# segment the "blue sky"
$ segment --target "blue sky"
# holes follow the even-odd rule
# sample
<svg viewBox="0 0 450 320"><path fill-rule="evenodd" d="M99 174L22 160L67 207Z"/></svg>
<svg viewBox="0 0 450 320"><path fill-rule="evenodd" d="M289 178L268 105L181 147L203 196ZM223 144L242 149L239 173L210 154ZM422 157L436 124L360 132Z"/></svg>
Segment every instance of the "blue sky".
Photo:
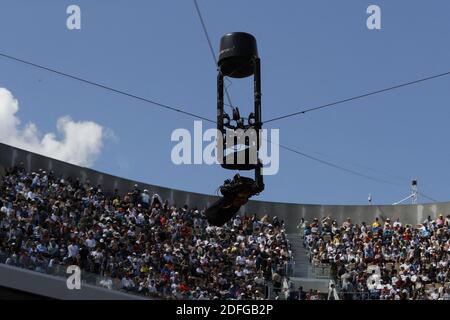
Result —
<svg viewBox="0 0 450 320"><path fill-rule="evenodd" d="M229 31L246 31L257 37L262 66L263 119L334 101L434 74L450 71L450 19L450 1L438 0L432 2L399 0L395 1L332 0L284 1L216 1L198 0L216 52L221 36ZM188 0L135 0L131 1L43 0L39 1L1 0L0 5L0 52L47 66L211 118L215 118L216 70L192 2ZM402 184L397 186L372 181L334 169L284 150L280 150L280 171L276 176L266 176L266 191L256 199L287 202L353 204L367 203L367 195L371 192L375 203L392 203L408 195L410 178L418 178L420 191L440 201L449 200L450 159L448 123L450 95L449 78L442 78L304 115L271 123L267 128L279 128L281 143L317 157L372 176ZM218 185L235 173L216 166L198 165L176 166L169 160L173 144L170 140L171 132L177 128L193 129L193 119L65 78L0 58L0 86L9 89L20 102L19 118L23 124L33 121L41 132L54 132L57 119L66 115L77 121L93 121L114 132L115 138L106 139L101 155L92 167L98 170L159 185L205 193L214 193ZM249 113L252 92L249 80L233 80L230 90L233 102ZM82 12L82 31L69 31L66 27L66 7L71 4L80 5ZM382 14L382 30L371 31L366 28L366 9L371 4L380 5Z"/></svg>

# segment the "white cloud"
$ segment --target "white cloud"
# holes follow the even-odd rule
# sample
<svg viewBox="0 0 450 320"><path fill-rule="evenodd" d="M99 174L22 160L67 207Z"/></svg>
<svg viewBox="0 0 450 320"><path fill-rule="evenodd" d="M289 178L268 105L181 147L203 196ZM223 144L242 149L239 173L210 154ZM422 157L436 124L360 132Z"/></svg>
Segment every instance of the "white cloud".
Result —
<svg viewBox="0 0 450 320"><path fill-rule="evenodd" d="M30 122L21 128L20 121L16 114L19 109L19 104L10 91L4 88L0 88L0 142L11 145L50 157L82 166L91 166L99 156L101 152L105 138L114 134L95 122L89 121L74 121L68 116L58 119L56 127L62 138L58 139L54 133L40 134L35 124Z"/></svg>

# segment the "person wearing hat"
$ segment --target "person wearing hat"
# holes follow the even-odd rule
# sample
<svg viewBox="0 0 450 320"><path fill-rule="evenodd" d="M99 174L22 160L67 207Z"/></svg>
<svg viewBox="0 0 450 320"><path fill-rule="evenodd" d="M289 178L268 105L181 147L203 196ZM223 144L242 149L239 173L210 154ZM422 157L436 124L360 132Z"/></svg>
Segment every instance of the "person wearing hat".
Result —
<svg viewBox="0 0 450 320"><path fill-rule="evenodd" d="M141 195L141 200L142 204L145 209L148 209L150 206L151 197L148 190L146 189L145 188Z"/></svg>
<svg viewBox="0 0 450 320"><path fill-rule="evenodd" d="M445 220L442 214L439 214L438 218L436 220L436 224L438 228L439 226L439 228L444 226L445 222Z"/></svg>

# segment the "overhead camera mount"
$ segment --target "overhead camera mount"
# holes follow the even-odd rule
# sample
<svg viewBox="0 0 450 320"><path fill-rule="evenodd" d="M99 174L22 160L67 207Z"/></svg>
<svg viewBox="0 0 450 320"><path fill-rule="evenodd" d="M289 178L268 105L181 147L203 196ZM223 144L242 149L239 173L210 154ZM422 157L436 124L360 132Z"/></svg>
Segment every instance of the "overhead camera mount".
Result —
<svg viewBox="0 0 450 320"><path fill-rule="evenodd" d="M237 213L242 205L248 202L249 198L263 191L264 187L262 171L262 164L259 158L260 140L260 132L262 128L261 113L261 83L260 60L258 56L257 43L255 37L250 34L242 32L227 33L221 38L218 65L217 88L217 128L223 138L216 140L223 145L217 145L217 156L223 168L229 170L254 170L254 179L236 174L233 179L227 181L219 188L223 197L206 210L205 214L209 222L214 225L223 225ZM227 114L224 109L224 77L239 78L245 78L254 75L254 109L247 118L242 118L238 107L232 106L232 115Z"/></svg>

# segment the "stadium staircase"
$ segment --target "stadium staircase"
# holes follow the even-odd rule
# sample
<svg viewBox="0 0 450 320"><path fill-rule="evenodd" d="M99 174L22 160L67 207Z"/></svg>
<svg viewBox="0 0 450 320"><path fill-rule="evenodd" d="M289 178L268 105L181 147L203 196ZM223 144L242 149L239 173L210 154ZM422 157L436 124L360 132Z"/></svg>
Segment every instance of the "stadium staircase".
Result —
<svg viewBox="0 0 450 320"><path fill-rule="evenodd" d="M299 233L286 234L287 240L288 240L294 261L291 268L289 280L296 290L301 286L304 291L314 290L318 290L323 293L327 293L330 279L330 271L329 266L322 265L320 266L314 266L309 262L308 250L304 247L302 235Z"/></svg>

